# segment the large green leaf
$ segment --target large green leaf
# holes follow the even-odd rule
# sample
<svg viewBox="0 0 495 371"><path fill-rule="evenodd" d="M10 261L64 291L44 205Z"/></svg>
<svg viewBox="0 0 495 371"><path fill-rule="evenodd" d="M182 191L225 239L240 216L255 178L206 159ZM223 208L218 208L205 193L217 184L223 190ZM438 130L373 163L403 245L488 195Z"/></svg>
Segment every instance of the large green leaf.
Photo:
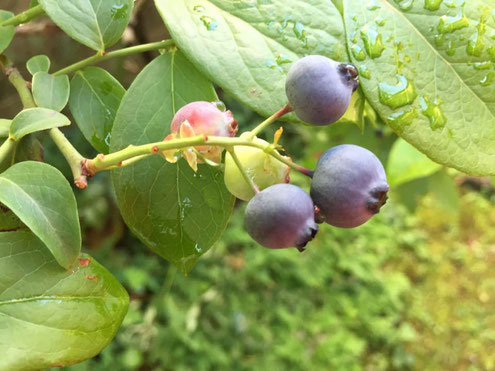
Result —
<svg viewBox="0 0 495 371"><path fill-rule="evenodd" d="M344 0L344 13L348 44L352 59L361 71L366 71L367 78L361 78L361 84L368 100L384 119L399 135L435 161L474 175L495 174L495 72L493 68L495 61L495 50L493 2L477 0L463 1L392 1L378 0L364 4L359 0Z"/></svg>
<svg viewBox="0 0 495 371"><path fill-rule="evenodd" d="M10 137L17 141L27 135L38 131L50 129L56 127L60 127L70 125L70 120L64 115L51 109L41 108L30 108L22 111L14 118L10 127Z"/></svg>
<svg viewBox="0 0 495 371"><path fill-rule="evenodd" d="M38 0L47 14L59 27L71 37L77 41L97 51L102 52L108 47L113 45L119 40L125 29L129 21L133 6L133 0L114 0L110 1L100 0Z"/></svg>
<svg viewBox="0 0 495 371"><path fill-rule="evenodd" d="M14 26L0 26L0 53L1 53L8 47L14 36L15 28ZM9 19L13 17L15 15L12 13L7 11L1 10L0 11L0 23Z"/></svg>
<svg viewBox="0 0 495 371"><path fill-rule="evenodd" d="M231 214L234 200L223 184L223 174L220 170L204 165L200 165L197 173L193 172L183 159L176 164L167 163L159 155L141 161L125 168L113 171L113 181L120 210L126 222L133 232L154 251L176 265L184 272L190 271L197 260L218 239L225 228ZM169 132L170 123L175 112L184 105L190 102L200 100L215 101L216 95L212 86L179 51L159 56L141 72L126 94L118 111L112 134L111 151L119 150L131 144L137 145L162 140Z"/></svg>
<svg viewBox="0 0 495 371"><path fill-rule="evenodd" d="M341 16L331 0L273 0L265 1L195 0L155 0L156 5L166 24L174 40L191 61L209 78L231 94L238 100L263 116L271 115L287 103L285 92L285 74L293 62L307 54L322 54L339 61L348 59L345 49L344 30Z"/></svg>
<svg viewBox="0 0 495 371"><path fill-rule="evenodd" d="M399 138L394 144L390 152L387 167L387 176L390 186L394 187L412 180L430 175L438 171L442 168L442 165L434 162L425 155L403 140Z"/></svg>
<svg viewBox="0 0 495 371"><path fill-rule="evenodd" d="M39 162L26 161L14 165L0 175L0 201L10 209L43 241L62 267L69 268L75 261L80 252L81 244L81 235L77 207L74 195L69 184L63 175L56 169L50 165Z"/></svg>
<svg viewBox="0 0 495 371"><path fill-rule="evenodd" d="M61 111L66 105L68 101L70 93L70 85L68 75L52 75L46 72L41 71L34 74L32 83L33 93L33 97L37 106L50 109L57 111Z"/></svg>
<svg viewBox="0 0 495 371"><path fill-rule="evenodd" d="M69 106L77 124L83 133L86 139L101 153L108 153L110 139L110 135L117 110L126 91L119 82L105 70L95 67L88 67L76 73L71 82L71 92Z"/></svg>
<svg viewBox="0 0 495 371"><path fill-rule="evenodd" d="M111 341L120 326L128 307L128 294L111 273L109 272L90 256L83 254L70 271L61 268L38 238L28 231L0 233L0 329L0 353L2 357L0 364L0 370L36 370L73 364L95 356Z"/></svg>

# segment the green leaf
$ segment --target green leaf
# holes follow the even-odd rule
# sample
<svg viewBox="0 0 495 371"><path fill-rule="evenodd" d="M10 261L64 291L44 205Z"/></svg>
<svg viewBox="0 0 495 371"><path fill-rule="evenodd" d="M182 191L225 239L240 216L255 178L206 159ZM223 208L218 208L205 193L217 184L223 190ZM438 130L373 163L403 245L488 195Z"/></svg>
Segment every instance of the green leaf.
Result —
<svg viewBox="0 0 495 371"><path fill-rule="evenodd" d="M429 191L431 192L436 201L436 205L446 211L453 214L457 214L460 209L460 198L457 185L454 179L448 175L446 170L444 169L441 171L437 172L428 178Z"/></svg>
<svg viewBox="0 0 495 371"><path fill-rule="evenodd" d="M0 53L1 53L8 47L14 36L15 28L14 26L0 26ZM13 17L14 15L13 13L8 11L0 10L0 23L9 19Z"/></svg>
<svg viewBox="0 0 495 371"><path fill-rule="evenodd" d="M64 115L51 109L41 108L30 108L22 111L14 118L10 127L10 137L17 141L28 134L43 130L70 125L69 119Z"/></svg>
<svg viewBox="0 0 495 371"><path fill-rule="evenodd" d="M72 270L67 271L61 268L38 238L28 231L0 233L0 269L2 276L0 284L0 338L1 370L35 370L74 364L95 356L113 339L127 311L129 300L128 294L112 274L91 257L85 254L81 255Z"/></svg>
<svg viewBox="0 0 495 371"><path fill-rule="evenodd" d="M154 251L177 266L184 272L189 272L200 256L207 251L220 236L224 230L231 214L234 200L224 185L222 171L205 165L200 165L197 173L193 172L184 160L180 160L177 165L168 163L158 156L153 156L124 168L112 171L113 181L119 207L126 223L139 238ZM127 92L118 111L112 134L111 151L121 150L131 144L137 145L161 140L168 134L171 121L175 112L189 102L201 100L213 101L217 99L213 87L179 51L159 56L141 72Z"/></svg>
<svg viewBox="0 0 495 371"><path fill-rule="evenodd" d="M353 61L361 72L361 85L366 97L380 115L397 134L435 161L473 175L495 175L495 99L495 70L495 39L492 34L495 24L492 2L476 0L455 3L438 1L393 1L377 0L365 5L360 0L344 0L344 12L348 46ZM363 78L363 70L366 71L367 78Z"/></svg>
<svg viewBox="0 0 495 371"><path fill-rule="evenodd" d="M26 161L14 165L0 175L0 201L11 210L43 241L62 267L69 268L75 261L80 252L81 244L81 236L76 201L70 185L60 171L50 165L39 162Z"/></svg>
<svg viewBox="0 0 495 371"><path fill-rule="evenodd" d="M364 115L365 99L363 94L360 89L352 94L350 103L348 108L345 114L339 119L338 123L342 123L353 124L357 125L359 129L364 130Z"/></svg>
<svg viewBox="0 0 495 371"><path fill-rule="evenodd" d="M209 78L251 109L264 116L272 115L288 102L285 93L285 74L296 60L307 54L321 54L340 61L348 60L345 48L344 29L341 15L330 0L273 0L269 1L191 0L155 0L156 5L172 37L179 47L195 65ZM290 120L296 120L295 115L289 115Z"/></svg>
<svg viewBox="0 0 495 371"><path fill-rule="evenodd" d="M70 85L68 75L57 75L59 76L52 75L46 72L38 72L34 74L32 83L33 97L37 105L37 106L52 109L56 111L61 111L66 105L68 101L70 93Z"/></svg>
<svg viewBox="0 0 495 371"><path fill-rule="evenodd" d="M9 135L9 131L12 121L13 120L1 119L0 120L0 138L7 138Z"/></svg>
<svg viewBox="0 0 495 371"><path fill-rule="evenodd" d="M98 151L102 153L108 153L109 147L110 135L117 110L126 91L117 80L105 70L95 67L89 67L76 73L71 82L71 92L69 106L72 114L77 124L86 138L93 146Z"/></svg>
<svg viewBox="0 0 495 371"><path fill-rule="evenodd" d="M45 55L38 55L31 58L27 61L26 66L31 75L35 75L38 72L48 72L51 64L50 59Z"/></svg>
<svg viewBox="0 0 495 371"><path fill-rule="evenodd" d="M114 45L121 37L129 21L133 6L133 0L116 0L112 1L94 0L38 0L47 14L59 27L71 37L77 41L97 51L102 52L108 47Z"/></svg>
<svg viewBox="0 0 495 371"><path fill-rule="evenodd" d="M39 5L39 1L37 0L30 0L29 8L32 8L38 5Z"/></svg>
<svg viewBox="0 0 495 371"><path fill-rule="evenodd" d="M432 161L425 155L403 140L399 138L394 144L389 155L387 167L387 177L391 187L397 186L415 179L430 175L440 170L443 166Z"/></svg>
<svg viewBox="0 0 495 371"><path fill-rule="evenodd" d="M0 232L16 231L22 228L26 228L24 224L20 220L14 213L0 204Z"/></svg>

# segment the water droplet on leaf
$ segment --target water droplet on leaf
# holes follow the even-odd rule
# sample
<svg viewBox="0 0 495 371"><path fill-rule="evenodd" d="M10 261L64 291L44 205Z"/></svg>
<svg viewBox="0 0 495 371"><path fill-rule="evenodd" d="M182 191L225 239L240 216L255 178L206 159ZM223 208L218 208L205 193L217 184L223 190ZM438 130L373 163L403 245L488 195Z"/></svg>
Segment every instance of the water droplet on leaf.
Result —
<svg viewBox="0 0 495 371"><path fill-rule="evenodd" d="M376 28L365 25L360 31L363 42L367 53L370 57L374 59L380 57L385 47L382 42L382 35L378 33Z"/></svg>
<svg viewBox="0 0 495 371"><path fill-rule="evenodd" d="M390 85L386 83L380 83L378 87L379 91L379 98L380 102L390 107L395 109L404 106L413 102L417 96L417 94L412 83L410 83L406 77L402 75L397 75L398 84L394 85Z"/></svg>
<svg viewBox="0 0 495 371"><path fill-rule="evenodd" d="M439 129L444 127L447 121L446 117L443 113L440 107L441 102L436 99L432 102L426 97L422 96L420 99L420 103L421 113L429 119L431 128L434 130Z"/></svg>

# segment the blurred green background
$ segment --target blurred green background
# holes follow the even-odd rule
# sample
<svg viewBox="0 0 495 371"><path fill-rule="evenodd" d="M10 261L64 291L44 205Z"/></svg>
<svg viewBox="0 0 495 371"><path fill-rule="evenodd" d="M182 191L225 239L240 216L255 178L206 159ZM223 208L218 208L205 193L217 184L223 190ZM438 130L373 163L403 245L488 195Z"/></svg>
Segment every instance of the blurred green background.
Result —
<svg viewBox="0 0 495 371"><path fill-rule="evenodd" d="M431 175L408 182L394 188L389 202L380 214L362 227L346 230L323 226L307 252L267 250L253 243L243 228L244 203L238 203L228 229L222 238L200 261L188 276L184 276L149 250L128 232L117 210L108 174L97 174L86 191L75 190L84 234L83 245L122 282L132 297L129 311L115 340L96 358L68 369L75 370L423 370L495 370L495 187L493 179L468 177L450 169L440 169ZM368 111L364 132L355 125L335 125L320 130L287 124L281 141L292 158L312 168L322 152L338 143L354 143L369 148L387 165L391 147L397 138ZM19 28L14 42L6 53L27 77L25 63L31 56L43 53L50 57L55 70L90 55L91 51L73 41L46 19ZM150 0L136 2L137 10L120 46L160 40L168 36ZM151 53L112 61L102 65L128 87L136 75L155 55ZM0 76L0 118L12 118L21 108L17 96L4 76ZM238 119L241 130L247 130L262 119L218 90L219 94ZM69 170L49 139L44 138L45 160L63 170L69 178ZM85 156L95 155L74 124L65 134ZM30 1L2 0L1 8L17 12L25 8ZM292 181L309 190L309 181L293 173Z"/></svg>

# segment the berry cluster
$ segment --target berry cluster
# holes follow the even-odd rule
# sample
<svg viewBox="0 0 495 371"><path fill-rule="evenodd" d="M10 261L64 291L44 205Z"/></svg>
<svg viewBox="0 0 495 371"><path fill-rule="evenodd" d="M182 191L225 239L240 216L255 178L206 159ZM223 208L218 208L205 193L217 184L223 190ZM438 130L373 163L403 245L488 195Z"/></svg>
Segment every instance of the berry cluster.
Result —
<svg viewBox="0 0 495 371"><path fill-rule="evenodd" d="M256 132L245 132L239 137L251 141L258 146L242 146L230 147L225 157L225 183L230 192L238 198L249 202L245 214L245 228L252 238L265 247L275 249L295 247L302 251L308 242L314 238L318 231L318 223L327 223L333 226L344 228L356 227L364 223L377 213L386 201L389 188L383 166L375 155L366 149L355 145L340 145L329 149L320 158L314 171L305 170L305 174L312 177L310 195L300 188L289 183L290 158L282 156L275 150L281 148L277 143L281 133L279 129L272 144L255 137ZM352 94L358 87L358 75L355 66L336 62L324 56L312 55L301 59L291 67L286 79L286 93L289 103L284 113L292 111L302 120L313 125L328 125L340 119L347 110ZM217 104L205 102L193 102L180 109L172 121L171 134L165 140L196 135L234 137L237 131L237 124L230 111L219 109ZM220 162L223 148L216 146L198 146L180 151L194 169L200 159ZM177 151L163 153L166 159L172 162L177 160Z"/></svg>

